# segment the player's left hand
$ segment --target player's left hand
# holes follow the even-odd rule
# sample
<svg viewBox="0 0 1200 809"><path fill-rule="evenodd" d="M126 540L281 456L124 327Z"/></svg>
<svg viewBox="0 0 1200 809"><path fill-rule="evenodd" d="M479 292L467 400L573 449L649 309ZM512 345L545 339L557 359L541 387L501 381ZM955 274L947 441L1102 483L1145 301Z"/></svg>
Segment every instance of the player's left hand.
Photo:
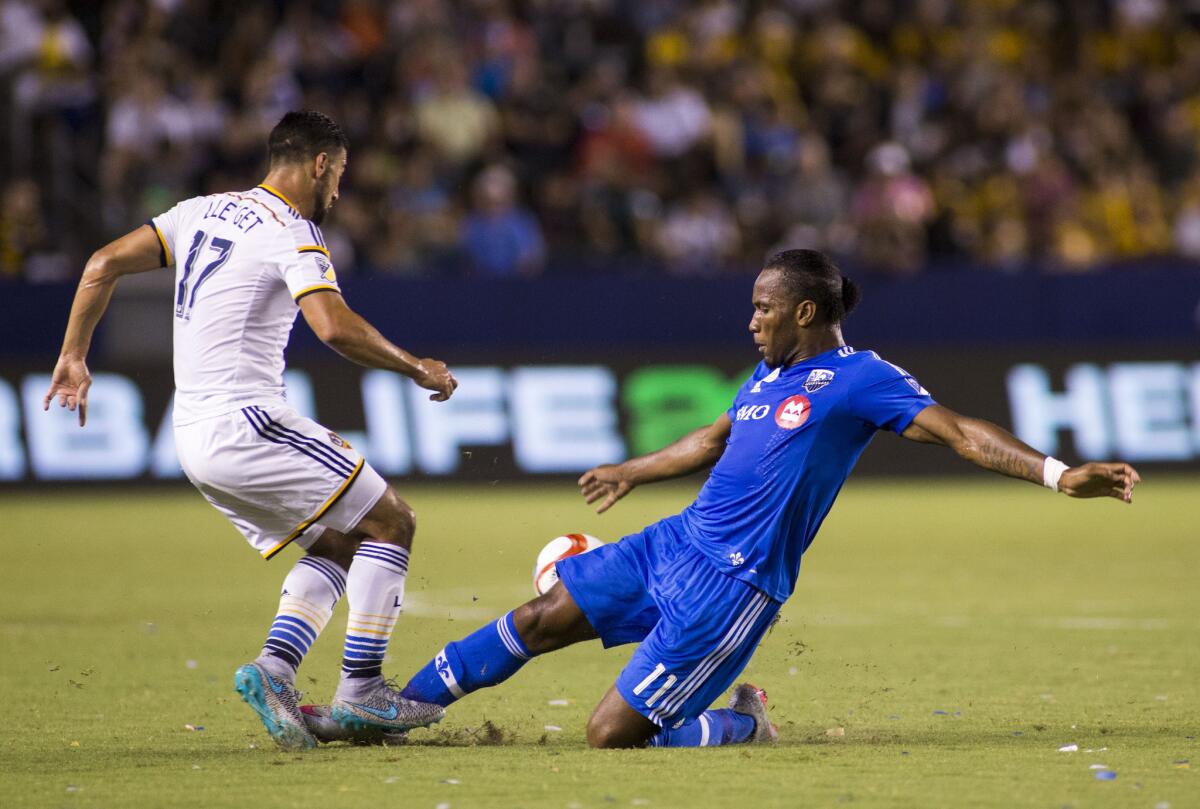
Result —
<svg viewBox="0 0 1200 809"><path fill-rule="evenodd" d="M596 509L596 513L603 513L634 488L621 465L603 464L592 469L582 475L577 481L582 495L588 504L600 501Z"/></svg>
<svg viewBox="0 0 1200 809"><path fill-rule="evenodd" d="M428 390L436 391L428 398L432 401L442 402L448 400L458 386L458 381L449 370L445 363L431 358L424 358L419 361L416 373L413 378L418 385Z"/></svg>
<svg viewBox="0 0 1200 809"><path fill-rule="evenodd" d="M1068 469L1061 476L1058 488L1069 496L1080 498L1112 497L1131 504L1133 488L1142 478L1130 464L1092 462Z"/></svg>
<svg viewBox="0 0 1200 809"><path fill-rule="evenodd" d="M84 360L76 357L60 356L53 373L51 386L44 399L44 411L48 411L52 400L57 396L60 407L66 407L72 411L78 410L80 427L86 424L87 400L88 391L92 382L92 378Z"/></svg>

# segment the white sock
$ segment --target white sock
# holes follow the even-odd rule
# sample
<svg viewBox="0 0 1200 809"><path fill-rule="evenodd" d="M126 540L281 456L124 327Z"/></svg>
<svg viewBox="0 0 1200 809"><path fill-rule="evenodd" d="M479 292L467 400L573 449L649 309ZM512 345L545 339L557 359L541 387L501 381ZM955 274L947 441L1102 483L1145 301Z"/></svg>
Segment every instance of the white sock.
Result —
<svg viewBox="0 0 1200 809"><path fill-rule="evenodd" d="M338 601L346 589L346 570L328 559L309 555L298 560L285 579L278 611L257 662L278 678L292 682L298 667L313 643L327 624Z"/></svg>
<svg viewBox="0 0 1200 809"><path fill-rule="evenodd" d="M363 541L359 546L350 569L347 585L349 613L341 679L337 692L338 698L350 699L377 686L382 679L382 666L388 643L402 607L410 551L399 546L384 543Z"/></svg>

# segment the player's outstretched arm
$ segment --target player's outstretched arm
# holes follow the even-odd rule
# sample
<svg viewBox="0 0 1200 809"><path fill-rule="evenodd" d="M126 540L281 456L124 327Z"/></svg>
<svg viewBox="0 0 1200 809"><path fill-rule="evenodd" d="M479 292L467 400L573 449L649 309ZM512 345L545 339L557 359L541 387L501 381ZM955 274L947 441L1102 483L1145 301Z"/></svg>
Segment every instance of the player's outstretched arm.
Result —
<svg viewBox="0 0 1200 809"><path fill-rule="evenodd" d="M1030 447L1002 428L988 421L964 416L939 405L933 405L921 411L901 435L911 440L948 446L960 456L983 468L1009 476L1044 485L1077 498L1112 497L1128 503L1132 501L1132 490L1141 478L1133 466L1123 463L1088 463L1070 468ZM1055 480L1054 463L1062 475Z"/></svg>
<svg viewBox="0 0 1200 809"><path fill-rule="evenodd" d="M450 397L459 384L444 363L430 358L420 359L390 342L363 318L351 310L337 290L321 290L300 298L299 306L306 320L318 338L349 360L368 367L394 371L409 377L422 387L435 392L429 398L435 401L445 401Z"/></svg>
<svg viewBox="0 0 1200 809"><path fill-rule="evenodd" d="M149 225L144 225L95 252L87 262L75 295L60 355L53 373L51 385L44 399L44 410L48 410L51 402L57 397L60 406L78 412L80 426L86 423L87 397L92 378L86 364L86 358L95 329L107 308L117 281L121 276L157 269L162 266L158 236Z"/></svg>
<svg viewBox="0 0 1200 809"><path fill-rule="evenodd" d="M589 504L600 501L596 509L597 513L603 513L638 485L684 476L711 466L721 457L731 430L731 422L727 414L723 414L711 425L698 428L659 451L627 460L620 464L605 464L588 471L578 481L582 495Z"/></svg>

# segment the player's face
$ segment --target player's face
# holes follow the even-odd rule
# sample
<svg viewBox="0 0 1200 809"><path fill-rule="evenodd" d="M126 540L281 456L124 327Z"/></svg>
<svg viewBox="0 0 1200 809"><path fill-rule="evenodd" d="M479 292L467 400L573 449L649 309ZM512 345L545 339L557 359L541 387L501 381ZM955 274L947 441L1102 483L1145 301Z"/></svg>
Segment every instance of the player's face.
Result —
<svg viewBox="0 0 1200 809"><path fill-rule="evenodd" d="M783 282L781 273L775 270L764 270L758 277L753 288L752 299L754 311L748 327L768 367L777 367L787 362L799 349L800 329L797 319L797 307L788 294Z"/></svg>
<svg viewBox="0 0 1200 809"><path fill-rule="evenodd" d="M320 225L333 204L338 198L338 191L341 177L345 170L347 162L347 156L344 150L328 157L324 173L316 179L315 188L316 199L313 214L310 220L315 224Z"/></svg>

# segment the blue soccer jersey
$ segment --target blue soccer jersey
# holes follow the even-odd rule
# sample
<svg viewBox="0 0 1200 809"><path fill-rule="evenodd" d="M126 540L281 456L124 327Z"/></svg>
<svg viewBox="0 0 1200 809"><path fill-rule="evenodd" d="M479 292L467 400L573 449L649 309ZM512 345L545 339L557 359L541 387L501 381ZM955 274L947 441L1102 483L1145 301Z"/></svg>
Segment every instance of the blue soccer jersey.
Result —
<svg viewBox="0 0 1200 809"><path fill-rule="evenodd" d="M692 541L721 571L748 583L780 602L786 600L794 590L803 552L808 548L853 466L877 429L889 429L900 434L922 410L935 402L910 374L870 351L859 352L846 345L787 367L772 369L761 362L737 394L728 414L733 426L725 450L694 503L682 512L681 520Z"/></svg>

